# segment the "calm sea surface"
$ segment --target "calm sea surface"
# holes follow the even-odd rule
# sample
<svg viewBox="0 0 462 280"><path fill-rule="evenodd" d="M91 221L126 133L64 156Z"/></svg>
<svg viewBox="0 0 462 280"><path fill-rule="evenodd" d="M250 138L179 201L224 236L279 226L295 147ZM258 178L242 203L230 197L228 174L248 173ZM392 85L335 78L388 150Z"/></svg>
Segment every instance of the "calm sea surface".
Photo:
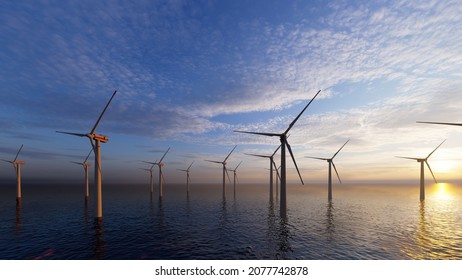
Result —
<svg viewBox="0 0 462 280"><path fill-rule="evenodd" d="M24 186L21 210L16 207L14 186L0 186L0 259L351 259L462 259L462 186L449 184L428 185L426 189L427 200L420 203L418 185L407 186L333 185L333 202L327 202L327 187L322 185L288 186L288 218L284 221L279 216L279 201L270 202L268 186L238 184L234 198L232 185L227 186L226 201L222 197L221 185L192 185L189 199L183 185L164 185L164 200L159 201L156 190L151 200L148 185L104 185L103 222L94 221L94 199L86 206L84 200L84 186L78 185Z"/></svg>

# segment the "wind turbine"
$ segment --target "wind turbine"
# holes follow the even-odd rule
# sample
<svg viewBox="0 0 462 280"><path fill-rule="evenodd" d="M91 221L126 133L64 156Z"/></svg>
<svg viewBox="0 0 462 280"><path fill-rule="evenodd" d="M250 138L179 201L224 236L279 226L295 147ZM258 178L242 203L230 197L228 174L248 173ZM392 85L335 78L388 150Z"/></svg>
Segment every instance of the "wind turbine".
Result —
<svg viewBox="0 0 462 280"><path fill-rule="evenodd" d="M89 138L91 144L95 155L95 179L97 186L97 200L96 219L102 219L102 185L101 162L101 148L100 143L108 143L108 137L103 135L95 134L98 125L111 102L115 95L117 91L114 91L111 97L104 108L98 119L90 132L86 134L76 133L57 131L55 132L66 134L82 137L86 137Z"/></svg>
<svg viewBox="0 0 462 280"><path fill-rule="evenodd" d="M418 163L419 161L421 166L420 169L420 199L421 201L425 200L425 186L424 167L424 163L427 165L430 171L435 182L436 184L437 182L437 181L435 177L427 160L446 140L445 140L440 144L425 158L401 157L399 156L396 157L401 158L414 160L417 160Z"/></svg>
<svg viewBox="0 0 462 280"><path fill-rule="evenodd" d="M225 173L228 177L229 180L229 175L227 170L226 167L227 160L232 153L235 149L238 146L236 145L222 162L219 161L205 160L206 161L221 164L222 164L223 168L223 184L222 188L223 192L223 198L225 198Z"/></svg>
<svg viewBox="0 0 462 280"><path fill-rule="evenodd" d="M157 165L159 168L159 198L162 198L163 196L163 177L162 168L164 165L164 163L162 161L170 149L170 146L164 154L159 161L160 162L145 162L150 164Z"/></svg>
<svg viewBox="0 0 462 280"><path fill-rule="evenodd" d="M232 170L230 168L230 171L232 171L234 176L233 175L234 185L234 198L236 194L236 179L238 182L237 171L238 167L241 165L242 161Z"/></svg>
<svg viewBox="0 0 462 280"><path fill-rule="evenodd" d="M17 204L20 205L22 196L21 189L21 174L20 169L21 165L25 164L25 162L23 161L17 161L19 154L21 151L23 147L23 145L21 145L14 159L15 160L9 161L11 160L2 160L4 161L12 164L15 170L17 178Z"/></svg>
<svg viewBox="0 0 462 280"><path fill-rule="evenodd" d="M194 160L187 169L177 169L184 172L186 172L187 176L186 184L187 188L187 194L189 197L189 188L190 178L189 171L194 162Z"/></svg>
<svg viewBox="0 0 462 280"><path fill-rule="evenodd" d="M89 195L89 188L88 171L88 167L92 165L86 161L88 160L88 159L92 151L92 148L89 153L83 162L76 162L72 161L70 162L78 165L82 165L84 169L85 175L85 179L86 191L85 200L88 201Z"/></svg>
<svg viewBox="0 0 462 280"><path fill-rule="evenodd" d="M143 161L143 162L152 164L151 168L147 169L148 168L140 168L142 169L149 172L150 174L150 189L151 197L152 199L153 189L153 169L156 164L156 162L151 162Z"/></svg>
<svg viewBox="0 0 462 280"><path fill-rule="evenodd" d="M291 156L299 176L303 186L304 183L293 155L291 147L287 140L287 134L293 126L303 113L313 101L321 91L320 89L316 94L304 108L299 114L290 124L288 128L282 133L264 133L260 132L236 131L235 132L243 133L254 134L273 137L279 137L281 144L281 185L280 208L280 216L285 219L286 215L286 181L286 147L287 147Z"/></svg>
<svg viewBox="0 0 462 280"><path fill-rule="evenodd" d="M349 141L348 139L335 154L330 158L323 158L306 156L306 158L311 158L320 160L324 160L328 162L329 167L328 172L328 200L331 201L332 199L332 166L333 166L338 179L340 183L342 183L335 165L333 161L333 160L336 156L343 148Z"/></svg>
<svg viewBox="0 0 462 280"><path fill-rule="evenodd" d="M277 170L274 160L274 156L277 152L281 146L281 145L272 153L274 154L268 155L255 154L249 153L244 153L247 155L264 158L268 158L270 160L269 165L270 163L270 169L269 167L270 173L270 200L273 200L273 165L276 170Z"/></svg>

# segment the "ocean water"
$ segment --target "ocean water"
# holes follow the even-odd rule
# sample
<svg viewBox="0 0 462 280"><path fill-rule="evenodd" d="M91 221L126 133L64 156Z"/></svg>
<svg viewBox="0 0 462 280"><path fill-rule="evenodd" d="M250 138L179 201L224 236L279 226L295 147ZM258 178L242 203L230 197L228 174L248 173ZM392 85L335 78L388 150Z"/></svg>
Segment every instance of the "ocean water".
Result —
<svg viewBox="0 0 462 280"><path fill-rule="evenodd" d="M462 259L462 186L450 184L427 185L425 202L419 202L419 185L333 185L333 202L327 202L327 188L325 184L287 187L288 212L286 220L279 217L279 200L269 201L269 186L240 184L236 186L236 197L231 184L227 186L226 199L223 199L221 185L191 185L188 199L184 185L164 185L164 199L159 200L157 190L151 199L148 185L104 185L103 221L99 222L94 219L93 196L87 205L84 199L84 187L79 184L67 185L49 185L23 186L23 197L20 210L15 205L15 186L0 186L0 259L251 259Z"/></svg>

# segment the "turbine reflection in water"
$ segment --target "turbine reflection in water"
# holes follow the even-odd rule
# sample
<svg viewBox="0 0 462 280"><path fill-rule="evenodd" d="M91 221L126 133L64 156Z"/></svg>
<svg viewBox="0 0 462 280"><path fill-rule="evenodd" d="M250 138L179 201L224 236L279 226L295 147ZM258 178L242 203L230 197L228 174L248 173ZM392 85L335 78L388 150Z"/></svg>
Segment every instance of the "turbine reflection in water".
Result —
<svg viewBox="0 0 462 280"><path fill-rule="evenodd" d="M7 214L10 218L0 220L0 229L11 229L2 233L0 259L28 259L38 257L51 259L287 259L462 259L462 231L458 225L462 224L462 217L460 185L454 186L450 184L428 186L428 197L424 204L417 203L414 196L418 187L414 184L407 186L360 186L346 185L340 188L331 204L325 201L325 184L314 185L309 188L293 185L288 198L290 202L288 220L280 219L278 204L268 200L267 185L241 185L236 200L223 201L220 185L196 185L188 201L184 194L184 183L176 185L169 185L163 200L152 199L146 196L145 183L138 186L111 186L107 188L107 217L101 225L93 223L93 207L83 207L80 183L71 188L60 186L27 188L28 198L23 204L20 212L16 212L14 202L10 201L0 205L1 213ZM15 189L5 188L10 194ZM53 254L45 253L52 248Z"/></svg>

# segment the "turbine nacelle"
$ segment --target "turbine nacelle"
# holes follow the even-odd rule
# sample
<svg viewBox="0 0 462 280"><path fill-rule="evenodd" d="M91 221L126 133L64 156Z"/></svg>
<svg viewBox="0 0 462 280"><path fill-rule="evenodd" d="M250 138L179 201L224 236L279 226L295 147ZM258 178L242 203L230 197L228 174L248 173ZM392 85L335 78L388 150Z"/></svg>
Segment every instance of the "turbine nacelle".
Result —
<svg viewBox="0 0 462 280"><path fill-rule="evenodd" d="M93 134L94 135L88 134L87 133L87 137L89 137L91 139L99 141L103 143L107 143L109 139L108 140L108 136L101 135L97 135Z"/></svg>

